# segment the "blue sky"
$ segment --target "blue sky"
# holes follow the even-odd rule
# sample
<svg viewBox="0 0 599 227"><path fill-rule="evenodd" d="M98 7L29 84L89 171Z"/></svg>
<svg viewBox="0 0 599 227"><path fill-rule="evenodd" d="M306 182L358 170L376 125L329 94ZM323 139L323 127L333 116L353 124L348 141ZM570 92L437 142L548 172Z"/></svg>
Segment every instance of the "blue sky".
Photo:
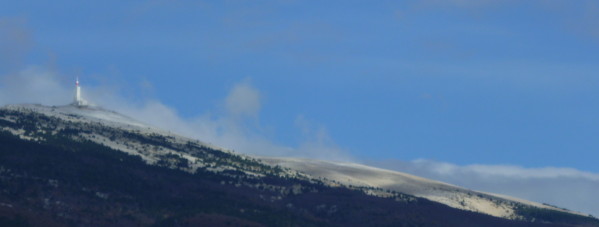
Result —
<svg viewBox="0 0 599 227"><path fill-rule="evenodd" d="M337 152L356 160L381 161L426 159L463 166L474 165L505 165L526 168L560 167L595 173L599 172L599 64L599 4L595 1L428 0L418 1L245 1L241 0L221 1L58 1L0 1L0 73L4 76L4 88L22 78L43 78L28 75L50 73L57 82L51 86L70 89L72 77L79 76L83 85L99 94L111 93L121 106L135 106L145 110L163 110L164 115L212 129L216 133L241 135L248 144L254 141L267 141L269 145L287 148L292 152L317 148L314 153ZM242 145L232 145L220 137L215 137L213 143L245 152ZM177 126L148 116L158 125ZM14 92L11 100L2 103L18 102ZM187 128L181 132L191 132L198 129ZM595 178L592 187L599 186Z"/></svg>

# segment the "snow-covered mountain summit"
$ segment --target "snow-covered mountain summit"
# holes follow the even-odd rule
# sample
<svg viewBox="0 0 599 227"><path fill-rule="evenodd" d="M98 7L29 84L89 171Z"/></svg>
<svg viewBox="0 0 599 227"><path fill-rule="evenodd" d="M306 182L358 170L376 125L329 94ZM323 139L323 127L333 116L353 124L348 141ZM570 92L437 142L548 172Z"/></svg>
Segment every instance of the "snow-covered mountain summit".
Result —
<svg viewBox="0 0 599 227"><path fill-rule="evenodd" d="M130 117L96 106L87 105L83 106L75 105L53 106L47 106L36 104L17 104L15 105L8 105L2 108L5 109L26 112L34 112L53 117L56 117L67 121L80 122L85 121L109 124L120 127L136 127L149 128L149 126L138 121Z"/></svg>
<svg viewBox="0 0 599 227"><path fill-rule="evenodd" d="M314 160L289 158L255 157L233 152L147 125L124 115L97 107L72 105L64 106L18 105L8 105L0 109L0 131L37 144L55 144L58 140L104 147L140 158L146 164L180 170L192 174L204 173L219 179L224 177L228 180L219 180L220 185L235 187L245 187L249 190L256 190L258 201L276 204L286 200L288 204L279 205L296 213L291 197L307 193L317 193L325 188L341 188L358 191L370 196L392 200L409 207L414 206L418 208L431 206L443 209L419 200L423 198L458 209L480 213L511 220L555 222L552 218L556 215L565 223L586 216L577 213L541 204L503 196L469 190L460 187L407 174L353 163L343 163ZM317 204L314 212L324 212L331 216L341 205L330 206Z"/></svg>
<svg viewBox="0 0 599 227"><path fill-rule="evenodd" d="M67 134L74 139L91 141L129 154L138 156L150 164L155 164L164 156L175 154L190 164L188 171L207 166L207 161L189 152L181 152L181 150L199 150L203 149L216 150L230 155L231 152L208 144L147 125L127 116L108 110L99 107L70 105L60 106L46 106L34 104L24 104L22 105L9 105L0 109L5 112L4 116L0 116L0 121L12 123L4 126L2 129L28 140L44 140L45 135ZM16 124L21 125L24 119L18 116L28 116L31 122L25 122L33 125L37 129L34 131L9 126ZM231 166L221 165L214 169L236 169Z"/></svg>

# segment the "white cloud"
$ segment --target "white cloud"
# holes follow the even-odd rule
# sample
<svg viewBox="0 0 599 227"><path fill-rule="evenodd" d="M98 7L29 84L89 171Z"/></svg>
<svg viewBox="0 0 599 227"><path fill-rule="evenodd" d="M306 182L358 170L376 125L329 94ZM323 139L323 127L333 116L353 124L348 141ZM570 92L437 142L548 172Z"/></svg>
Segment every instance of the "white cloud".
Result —
<svg viewBox="0 0 599 227"><path fill-rule="evenodd" d="M226 99L226 108L228 112L234 116L239 117L249 116L250 117L256 117L261 109L261 96L259 91L250 84L249 79L243 82L235 85L228 95Z"/></svg>
<svg viewBox="0 0 599 227"><path fill-rule="evenodd" d="M304 138L298 147L290 147L276 143L266 136L260 133L262 125L247 124L248 121L254 123L261 109L261 96L259 90L250 84L248 79L235 85L222 102L226 107L227 114L219 115L204 114L189 118L183 118L177 114L176 110L158 101L147 101L141 105L133 105L117 97L103 105L158 127L166 129L222 147L244 153L262 156L287 156L335 160L351 160L350 155L338 147L330 137L323 126L314 127L303 117L295 123L302 132Z"/></svg>
<svg viewBox="0 0 599 227"><path fill-rule="evenodd" d="M328 160L351 161L351 157L347 155L345 151L336 144L329 134L326 128L320 125L315 124L307 119L302 115L300 115L296 118L295 125L301 130L304 142L298 147L299 154L307 154L307 157L318 159ZM288 156L296 156L301 157L302 155L289 154Z"/></svg>
<svg viewBox="0 0 599 227"><path fill-rule="evenodd" d="M557 206L594 215L599 217L599 198L595 195L599 187L599 174L580 171L575 169L550 167L538 168L528 168L506 165L471 165L461 166L449 163L426 160L417 160L408 162L396 160L372 161L368 164L445 182L475 190L502 194Z"/></svg>
<svg viewBox="0 0 599 227"><path fill-rule="evenodd" d="M303 140L298 147L290 147L276 143L260 132L263 127L256 120L261 110L261 98L260 91L253 86L249 80L244 80L234 86L226 97L221 102L221 106L226 106L226 113L221 115L212 115L208 113L200 114L194 117L185 118L180 116L176 109L156 100L148 99L139 102L135 102L123 97L117 87L105 86L90 86L82 81L82 94L90 103L125 114L145 123L206 142L214 145L244 153L265 156L288 156L334 160L350 160L350 156L336 145L330 137L323 126L315 126L303 117L296 122L298 129L303 131ZM67 86L74 82L65 77L41 67L32 66L20 72L0 77L0 105L24 103L37 103L47 105L65 105L73 101L74 86ZM145 80L140 83L142 87L153 87L149 81Z"/></svg>
<svg viewBox="0 0 599 227"><path fill-rule="evenodd" d="M60 105L71 102L74 93L66 89L63 82L61 84L59 77L56 73L37 67L32 66L18 72L5 75L0 78L1 83L0 88L0 104L31 103L42 103L48 105Z"/></svg>

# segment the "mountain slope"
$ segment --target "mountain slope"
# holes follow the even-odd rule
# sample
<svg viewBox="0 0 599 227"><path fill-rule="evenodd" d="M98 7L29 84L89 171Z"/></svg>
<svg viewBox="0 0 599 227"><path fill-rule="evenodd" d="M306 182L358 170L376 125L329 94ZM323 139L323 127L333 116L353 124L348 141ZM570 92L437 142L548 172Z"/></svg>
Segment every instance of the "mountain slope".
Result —
<svg viewBox="0 0 599 227"><path fill-rule="evenodd" d="M525 219L535 218L535 222L515 221L462 210L399 192L387 191L368 186L351 187L297 171L267 164L255 158L219 149L197 141L147 126L119 114L97 108L61 107L50 107L35 105L15 105L0 108L0 200L0 226L129 226L133 225L152 226L236 225L259 226L360 226L377 225L472 226L599 225L595 219L560 212L564 217L549 219L532 209Z"/></svg>
<svg viewBox="0 0 599 227"><path fill-rule="evenodd" d="M585 215L582 214L542 204L495 194L486 193L474 191L452 185L407 174L353 163L341 163L316 160L292 158L279 158L265 157L261 159L269 164L281 166L293 169L310 175L314 177L319 177L328 179L345 184L367 187L373 187L396 191L424 198L451 206L451 207L483 213L498 217L513 219L526 219L522 213L522 207L529 207L567 213L574 215Z"/></svg>

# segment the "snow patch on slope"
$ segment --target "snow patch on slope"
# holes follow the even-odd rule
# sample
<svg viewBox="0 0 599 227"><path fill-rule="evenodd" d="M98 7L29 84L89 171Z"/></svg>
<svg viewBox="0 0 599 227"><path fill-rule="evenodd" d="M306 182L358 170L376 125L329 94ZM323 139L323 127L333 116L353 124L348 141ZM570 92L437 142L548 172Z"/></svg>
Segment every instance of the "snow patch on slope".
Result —
<svg viewBox="0 0 599 227"><path fill-rule="evenodd" d="M453 185L423 178L399 172L372 167L353 163L339 163L317 160L293 158L283 158L261 157L262 160L272 165L277 165L300 171L315 177L321 177L348 185L375 187L391 190L424 198L445 204L451 207L483 213L498 217L514 219L518 218L515 213L515 205L519 204L523 204L536 207L574 213L569 211L556 208L538 203L497 195L470 190Z"/></svg>

